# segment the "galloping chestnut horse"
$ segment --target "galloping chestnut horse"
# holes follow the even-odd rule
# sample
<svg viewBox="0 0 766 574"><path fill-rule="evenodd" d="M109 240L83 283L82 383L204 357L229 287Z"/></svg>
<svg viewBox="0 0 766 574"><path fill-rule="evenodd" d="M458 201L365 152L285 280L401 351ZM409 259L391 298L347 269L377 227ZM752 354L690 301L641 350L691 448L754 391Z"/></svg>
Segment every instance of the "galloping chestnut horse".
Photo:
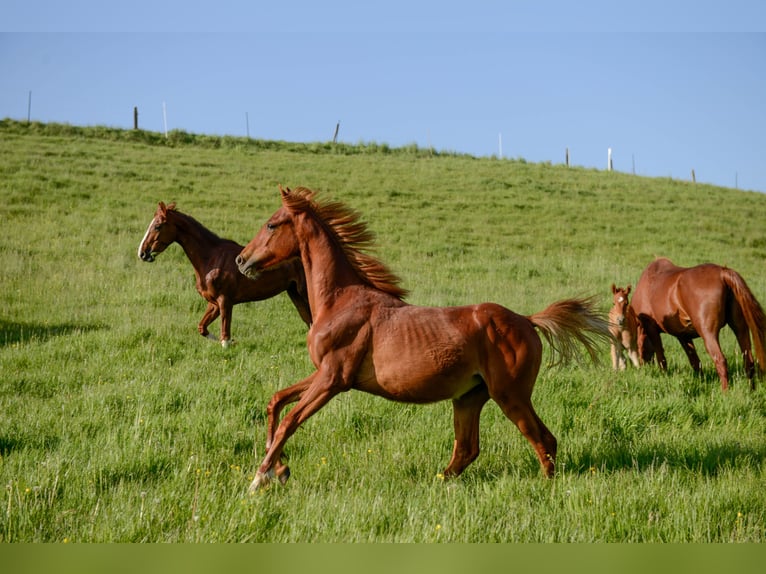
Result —
<svg viewBox="0 0 766 574"><path fill-rule="evenodd" d="M624 370L627 364L624 354L626 352L633 365L639 368L640 362L637 347L637 335L638 321L634 311L629 302L629 295L631 291L631 284L624 288L612 284L613 306L608 315L612 337L611 348L612 365L614 370Z"/></svg>
<svg viewBox="0 0 766 574"><path fill-rule="evenodd" d="M694 371L700 372L700 360L694 347L693 338L702 337L707 351L713 360L724 392L728 387L728 365L719 343L719 332L727 323L734 332L743 356L746 374L754 390L756 369L752 353L750 335L752 336L760 369L766 365L766 356L764 352L764 337L766 329L766 315L742 277L734 270L710 263L688 268L676 266L669 259L659 258L649 264L640 277L633 296L632 305L640 323L638 348L644 362L649 362L656 351L658 364L664 370L668 367L660 336L661 331L676 337L684 350Z"/></svg>
<svg viewBox="0 0 766 574"><path fill-rule="evenodd" d="M214 340L218 340L208 332L208 325L221 315L221 343L225 348L230 344L232 307L236 304L267 299L286 291L305 323L311 325L311 316L302 264L298 258L285 261L282 265L248 278L238 272L235 260L243 246L231 240L220 238L193 218L176 210L174 203L167 205L160 201L158 207L138 248L138 257L145 262L153 262L156 256L174 242L179 243L194 267L197 291L208 303L206 310L198 326L199 334Z"/></svg>
<svg viewBox="0 0 766 574"><path fill-rule="evenodd" d="M596 344L609 338L607 321L597 315L593 299L572 299L554 303L543 311L526 318L492 302L463 307L435 308L412 306L403 301L406 292L388 268L365 250L373 244L373 236L356 212L339 202L319 202L312 191L302 188L281 190L282 204L236 259L244 274L255 274L294 257L302 257L314 321L307 336L308 350L316 371L301 381L274 394L267 408L267 452L250 487L251 493L277 477L284 484L290 471L280 460L285 443L299 426L339 393L354 389L405 403L427 403L450 399L453 403L455 442L452 456L443 476L457 476L479 455L479 421L482 408L491 397L534 447L545 475L553 476L557 441L538 416L531 403L532 390L541 364L543 346L537 328L566 361L574 355L580 342L596 361ZM279 421L281 409L297 400L297 404Z"/></svg>

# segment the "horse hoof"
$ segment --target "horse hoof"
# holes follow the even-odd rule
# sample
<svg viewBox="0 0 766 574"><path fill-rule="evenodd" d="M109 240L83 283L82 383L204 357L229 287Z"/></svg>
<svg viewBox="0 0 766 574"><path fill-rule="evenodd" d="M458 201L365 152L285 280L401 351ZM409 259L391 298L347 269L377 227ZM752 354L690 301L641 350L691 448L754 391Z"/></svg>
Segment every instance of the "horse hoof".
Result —
<svg viewBox="0 0 766 574"><path fill-rule="evenodd" d="M220 341L223 348L228 348L232 345L232 341L229 339L225 339Z"/></svg>
<svg viewBox="0 0 766 574"><path fill-rule="evenodd" d="M286 483L290 477L290 471L289 467L285 466L283 471L278 476L279 480L282 485L286 484Z"/></svg>
<svg viewBox="0 0 766 574"><path fill-rule="evenodd" d="M256 474L254 479L250 485L248 490L250 494L254 494L261 489L268 487L272 477L273 471L270 473L263 473L259 471Z"/></svg>

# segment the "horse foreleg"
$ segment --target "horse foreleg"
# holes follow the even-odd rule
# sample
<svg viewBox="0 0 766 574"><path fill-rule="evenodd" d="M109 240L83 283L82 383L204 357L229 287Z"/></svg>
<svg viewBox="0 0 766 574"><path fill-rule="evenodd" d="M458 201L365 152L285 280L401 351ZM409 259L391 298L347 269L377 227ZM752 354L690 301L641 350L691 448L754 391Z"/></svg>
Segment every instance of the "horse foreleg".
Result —
<svg viewBox="0 0 766 574"><path fill-rule="evenodd" d="M613 370L625 370L625 360L618 342L612 341L610 345L610 348L612 363Z"/></svg>
<svg viewBox="0 0 766 574"><path fill-rule="evenodd" d="M198 330L201 335L212 340L217 341L215 337L208 332L208 327L219 315L219 308L217 303L212 302L208 302L206 310L198 326Z"/></svg>
<svg viewBox="0 0 766 574"><path fill-rule="evenodd" d="M717 333L707 333L702 336L705 343L706 350L713 360L721 383L722 392L728 390L728 366L726 358L722 352Z"/></svg>
<svg viewBox="0 0 766 574"><path fill-rule="evenodd" d="M302 394L310 385L313 379L313 375L299 382L274 393L267 406L267 441L266 446L267 450L270 448L278 425L281 412L284 407L299 400Z"/></svg>
<svg viewBox="0 0 766 574"><path fill-rule="evenodd" d="M279 423L280 413L285 406L299 400L303 392L311 384L312 376L297 383L279 391L273 395L267 407L267 427L266 450L268 451L271 447L276 430ZM289 477L289 468L282 461L281 457L275 469L277 475L284 484Z"/></svg>
<svg viewBox="0 0 766 574"><path fill-rule="evenodd" d="M686 354L690 364L695 373L700 373L701 364L700 360L695 348L692 338L680 337L678 339L683 349Z"/></svg>
<svg viewBox="0 0 766 574"><path fill-rule="evenodd" d="M313 375L293 387L305 382L305 386L296 405L280 422L265 456L249 488L252 493L265 486L277 475L278 470L287 471L287 467L279 462L286 442L303 422L319 410L340 391L339 387L331 383L325 384L318 384L317 373ZM286 481L287 477L282 481Z"/></svg>
<svg viewBox="0 0 766 574"><path fill-rule="evenodd" d="M472 462L476 459L480 452L479 429L480 414L483 407L489 399L489 395L486 385L483 383L457 399L453 399L453 417L455 438L452 457L447 467L443 472L444 477L458 476Z"/></svg>
<svg viewBox="0 0 766 574"><path fill-rule="evenodd" d="M221 322L221 337L220 341L222 346L226 349L231 343L231 322L233 306L227 299L221 297L218 301L218 306L220 310Z"/></svg>
<svg viewBox="0 0 766 574"><path fill-rule="evenodd" d="M656 355L657 361L660 368L665 371L667 370L667 361L664 353L664 349L659 329L655 324L650 325L646 325L639 330L638 339L638 350L644 363L651 362L653 356Z"/></svg>

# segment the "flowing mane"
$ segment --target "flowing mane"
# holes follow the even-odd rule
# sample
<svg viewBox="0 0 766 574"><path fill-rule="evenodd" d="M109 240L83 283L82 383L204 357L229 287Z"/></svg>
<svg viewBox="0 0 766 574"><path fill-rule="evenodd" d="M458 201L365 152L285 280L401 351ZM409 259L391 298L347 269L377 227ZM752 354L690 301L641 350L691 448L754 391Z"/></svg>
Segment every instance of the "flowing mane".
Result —
<svg viewBox="0 0 766 574"><path fill-rule="evenodd" d="M304 187L298 187L284 195L286 205L290 210L308 213L325 227L336 240L347 258L363 280L375 288L401 299L407 295L408 291L400 286L401 279L384 264L370 253L374 246L375 235L361 219L361 214L339 201L317 201L318 193Z"/></svg>

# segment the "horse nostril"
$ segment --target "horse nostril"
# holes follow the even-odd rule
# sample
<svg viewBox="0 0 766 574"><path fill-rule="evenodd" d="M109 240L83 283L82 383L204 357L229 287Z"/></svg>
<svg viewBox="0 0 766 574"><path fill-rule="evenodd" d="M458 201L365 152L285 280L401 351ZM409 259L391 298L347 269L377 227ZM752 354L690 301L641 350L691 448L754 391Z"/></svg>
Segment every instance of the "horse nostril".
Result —
<svg viewBox="0 0 766 574"><path fill-rule="evenodd" d="M236 264L240 267L243 265L244 261L240 254L238 255L235 260Z"/></svg>

